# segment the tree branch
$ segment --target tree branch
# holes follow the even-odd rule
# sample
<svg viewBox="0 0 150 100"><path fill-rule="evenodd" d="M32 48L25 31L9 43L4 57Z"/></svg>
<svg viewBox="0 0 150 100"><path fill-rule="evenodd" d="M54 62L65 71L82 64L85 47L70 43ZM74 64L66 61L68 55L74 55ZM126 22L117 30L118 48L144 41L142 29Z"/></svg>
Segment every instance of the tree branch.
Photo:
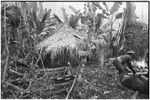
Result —
<svg viewBox="0 0 150 100"><path fill-rule="evenodd" d="M71 92L72 91L77 79L77 75L76 75L72 85L66 97L67 100Z"/></svg>

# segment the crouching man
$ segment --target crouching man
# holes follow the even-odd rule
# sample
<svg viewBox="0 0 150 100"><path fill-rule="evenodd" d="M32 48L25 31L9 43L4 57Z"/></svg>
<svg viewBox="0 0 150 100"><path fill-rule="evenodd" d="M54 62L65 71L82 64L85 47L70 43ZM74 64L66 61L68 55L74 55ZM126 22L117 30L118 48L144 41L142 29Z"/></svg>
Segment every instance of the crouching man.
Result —
<svg viewBox="0 0 150 100"><path fill-rule="evenodd" d="M114 57L113 64L119 72L119 83L117 84L120 84L123 79L123 77L125 73L125 68L122 66L125 64L127 64L128 68L131 69L132 73L133 71L133 76L134 74L135 76L136 72L133 68L132 63L131 65L131 61L135 59L135 55L134 51L128 51L127 54L119 56L115 58Z"/></svg>

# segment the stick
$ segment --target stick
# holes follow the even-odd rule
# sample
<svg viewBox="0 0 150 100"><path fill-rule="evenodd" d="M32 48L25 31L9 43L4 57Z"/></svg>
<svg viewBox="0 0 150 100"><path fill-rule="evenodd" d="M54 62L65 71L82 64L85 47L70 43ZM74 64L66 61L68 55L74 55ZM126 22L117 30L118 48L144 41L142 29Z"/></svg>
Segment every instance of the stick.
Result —
<svg viewBox="0 0 150 100"><path fill-rule="evenodd" d="M3 75L2 78L2 82L5 82L5 80L8 68L9 64L9 58L10 56L9 51L9 47L7 41L8 43L7 39L6 26L6 4L4 7L4 36L5 40L6 52L7 57L6 58L5 62ZM9 41L9 37L8 35L8 39ZM9 55L7 55L7 54L8 54Z"/></svg>
<svg viewBox="0 0 150 100"><path fill-rule="evenodd" d="M50 68L41 69L37 70L37 72L44 71L52 71L65 69L67 67L59 67L61 68L56 68L48 69Z"/></svg>
<svg viewBox="0 0 150 100"><path fill-rule="evenodd" d="M147 74L147 72L140 72L136 73L136 75L145 74ZM128 75L133 75L133 73L128 73Z"/></svg>
<svg viewBox="0 0 150 100"><path fill-rule="evenodd" d="M75 77L75 78L71 87L66 97L67 100L70 94L73 89L74 86L77 79L77 73Z"/></svg>
<svg viewBox="0 0 150 100"><path fill-rule="evenodd" d="M4 70L2 78L2 83L5 82L7 72L9 64L9 54L6 58L5 63Z"/></svg>
<svg viewBox="0 0 150 100"><path fill-rule="evenodd" d="M12 84L8 82L6 82L6 84L11 86L21 92L25 90L21 88L19 88L19 87Z"/></svg>
<svg viewBox="0 0 150 100"><path fill-rule="evenodd" d="M23 94L31 88L32 84L31 83L33 82L30 81L28 88L25 90L23 92L18 98L19 100L23 95Z"/></svg>
<svg viewBox="0 0 150 100"><path fill-rule="evenodd" d="M11 69L9 69L10 72L18 75L23 77L25 75L18 72Z"/></svg>

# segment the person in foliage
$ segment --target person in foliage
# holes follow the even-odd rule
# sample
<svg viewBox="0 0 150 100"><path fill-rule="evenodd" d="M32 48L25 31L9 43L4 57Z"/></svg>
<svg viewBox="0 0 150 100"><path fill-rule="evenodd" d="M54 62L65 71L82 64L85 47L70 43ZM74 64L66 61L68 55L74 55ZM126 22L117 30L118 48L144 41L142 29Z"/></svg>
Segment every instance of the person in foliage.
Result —
<svg viewBox="0 0 150 100"><path fill-rule="evenodd" d="M119 56L115 58L113 63L116 68L119 72L119 81L118 85L120 86L124 86L129 89L137 92L141 92L140 93L148 95L149 93L148 77L148 73L147 72L145 77L145 74L137 75L136 74L135 70L134 70L132 65L131 62L131 61L135 59L135 55L134 51L128 51L127 54ZM124 79L125 68L124 70L123 65L125 64L127 64L129 68L130 68L133 73L133 76ZM147 56L148 56L147 52L146 55ZM146 59L148 59L147 57Z"/></svg>
<svg viewBox="0 0 150 100"><path fill-rule="evenodd" d="M135 97L141 94L145 94L147 99L149 98L149 70L145 73L137 74L137 75L129 77L123 80L121 80L122 87L123 86L124 86L129 89L137 92L134 93L136 94ZM144 54L144 59L147 65L147 68L149 68L149 54L148 49L147 49Z"/></svg>
<svg viewBox="0 0 150 100"><path fill-rule="evenodd" d="M149 68L149 53L148 48L145 52L144 57L145 62L147 65L148 70ZM148 71L145 76L149 78L149 71Z"/></svg>
<svg viewBox="0 0 150 100"><path fill-rule="evenodd" d="M149 53L148 48L145 52L144 57L146 63L149 68Z"/></svg>
<svg viewBox="0 0 150 100"><path fill-rule="evenodd" d="M121 82L123 78L123 76L125 72L125 68L123 66L124 64L128 64L127 65L131 70L133 73L134 76L136 74L135 70L134 70L132 65L131 62L131 61L135 59L135 55L134 51L130 50L132 51L128 51L127 54L119 56L115 58L114 59L113 64L119 72L119 82Z"/></svg>

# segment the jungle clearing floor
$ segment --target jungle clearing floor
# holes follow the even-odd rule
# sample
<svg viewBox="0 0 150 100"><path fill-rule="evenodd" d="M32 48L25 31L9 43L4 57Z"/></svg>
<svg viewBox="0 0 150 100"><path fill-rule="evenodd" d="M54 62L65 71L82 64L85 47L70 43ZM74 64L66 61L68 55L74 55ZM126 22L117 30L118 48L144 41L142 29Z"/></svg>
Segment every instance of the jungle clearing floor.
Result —
<svg viewBox="0 0 150 100"><path fill-rule="evenodd" d="M127 89L123 89L116 84L115 80L118 76L118 71L113 68L102 67L96 66L85 66L85 67L82 78L83 78L83 80L78 86L78 90L81 99L131 99L133 94L135 92ZM136 97L138 99L145 99L148 97L146 96L141 94Z"/></svg>

